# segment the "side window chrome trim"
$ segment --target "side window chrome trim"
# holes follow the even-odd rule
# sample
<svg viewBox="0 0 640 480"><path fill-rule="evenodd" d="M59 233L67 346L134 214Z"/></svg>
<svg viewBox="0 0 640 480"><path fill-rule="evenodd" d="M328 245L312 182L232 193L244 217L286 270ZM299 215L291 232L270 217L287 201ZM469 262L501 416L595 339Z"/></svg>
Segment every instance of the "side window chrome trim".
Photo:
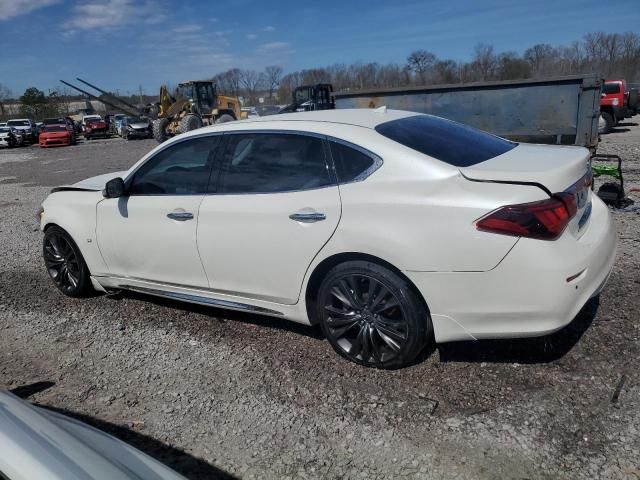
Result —
<svg viewBox="0 0 640 480"><path fill-rule="evenodd" d="M223 132L223 135L254 134L285 134L314 137L322 139L326 139L328 137L324 134L320 134L320 133L301 130L275 129L245 129L241 130L237 130L227 131Z"/></svg>
<svg viewBox="0 0 640 480"><path fill-rule="evenodd" d="M337 171L335 168L336 161L333 157L333 153L331 153L331 158L333 163L337 181L339 185L343 185L360 182L364 180L370 176L382 166L384 162L382 157L360 146L336 137L326 136L327 141L334 142L355 150L367 156L373 160L373 164L368 168L351 180L342 182L337 177ZM331 152L331 148L328 149Z"/></svg>

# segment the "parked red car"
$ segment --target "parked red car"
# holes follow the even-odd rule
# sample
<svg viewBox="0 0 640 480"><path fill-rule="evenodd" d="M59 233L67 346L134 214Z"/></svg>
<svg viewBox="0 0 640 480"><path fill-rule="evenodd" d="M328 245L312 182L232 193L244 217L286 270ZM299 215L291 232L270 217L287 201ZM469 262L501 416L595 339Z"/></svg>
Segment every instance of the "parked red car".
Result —
<svg viewBox="0 0 640 480"><path fill-rule="evenodd" d="M107 123L103 119L99 118L92 118L85 121L84 132L84 136L86 140L97 137L101 136L105 138L109 136L109 131Z"/></svg>
<svg viewBox="0 0 640 480"><path fill-rule="evenodd" d="M44 127L55 125L64 125L71 134L71 140L72 144L76 144L76 129L74 121L69 117L58 117L56 118L45 118L42 122Z"/></svg>
<svg viewBox="0 0 640 480"><path fill-rule="evenodd" d="M40 147L61 146L68 146L72 144L73 137L72 134L64 124L60 124L56 125L49 125L43 126L39 136L39 143Z"/></svg>

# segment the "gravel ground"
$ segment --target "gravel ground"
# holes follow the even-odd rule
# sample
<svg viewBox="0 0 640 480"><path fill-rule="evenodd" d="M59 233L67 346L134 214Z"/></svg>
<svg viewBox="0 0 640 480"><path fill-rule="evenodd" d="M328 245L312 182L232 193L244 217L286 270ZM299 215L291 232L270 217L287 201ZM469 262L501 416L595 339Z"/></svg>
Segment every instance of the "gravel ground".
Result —
<svg viewBox="0 0 640 480"><path fill-rule="evenodd" d="M443 344L417 365L397 371L375 371L350 364L334 354L317 329L266 318L168 302L132 294L76 300L62 296L49 281L40 259L41 239L34 213L52 185L67 183L108 171L126 168L155 145L152 141L126 142L116 139L45 151L34 147L0 152L0 241L3 248L0 269L0 388L12 389L36 403L80 418L133 444L192 479L225 478L474 478L640 479L640 359L638 315L640 304L640 212L632 207L615 213L620 241L618 260L610 280L599 301L591 302L565 330L540 339ZM640 126L629 121L604 138L599 151L623 155L627 182L640 183Z"/></svg>

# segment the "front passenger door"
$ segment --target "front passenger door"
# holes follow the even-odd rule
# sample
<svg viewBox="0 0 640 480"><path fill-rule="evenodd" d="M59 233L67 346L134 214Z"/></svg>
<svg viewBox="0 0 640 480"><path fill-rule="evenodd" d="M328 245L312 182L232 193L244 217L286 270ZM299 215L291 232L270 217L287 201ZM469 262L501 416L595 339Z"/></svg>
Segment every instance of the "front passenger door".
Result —
<svg viewBox="0 0 640 480"><path fill-rule="evenodd" d="M222 135L189 138L171 145L146 161L126 180L128 196L112 199L105 199L97 205L97 236L99 247L112 275L189 287L208 287L208 280L199 257L196 241L196 235L198 211L208 187L217 145Z"/></svg>

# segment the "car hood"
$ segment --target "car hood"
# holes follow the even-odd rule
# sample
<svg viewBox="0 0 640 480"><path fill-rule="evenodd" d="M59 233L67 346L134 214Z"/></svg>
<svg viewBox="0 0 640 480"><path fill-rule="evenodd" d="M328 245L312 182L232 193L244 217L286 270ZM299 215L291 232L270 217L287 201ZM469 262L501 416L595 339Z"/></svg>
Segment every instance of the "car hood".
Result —
<svg viewBox="0 0 640 480"><path fill-rule="evenodd" d="M0 391L0 469L6 477L15 480L40 479L63 480L108 480L115 479L184 480L184 477L149 456L127 444L103 432L77 420L48 410L36 407L7 392Z"/></svg>
<svg viewBox="0 0 640 480"><path fill-rule="evenodd" d="M128 171L119 171L100 175L93 177L88 178L71 185L73 187L89 190L100 190L104 189L106 182L114 178L120 177L124 178L127 172Z"/></svg>
<svg viewBox="0 0 640 480"><path fill-rule="evenodd" d="M136 122L138 123L133 123L127 124L133 128L139 129L142 128L148 128L149 124L148 123L140 122Z"/></svg>
<svg viewBox="0 0 640 480"><path fill-rule="evenodd" d="M39 135L46 138L47 137L65 137L70 136L70 132L68 131L65 131L61 132L43 132Z"/></svg>

